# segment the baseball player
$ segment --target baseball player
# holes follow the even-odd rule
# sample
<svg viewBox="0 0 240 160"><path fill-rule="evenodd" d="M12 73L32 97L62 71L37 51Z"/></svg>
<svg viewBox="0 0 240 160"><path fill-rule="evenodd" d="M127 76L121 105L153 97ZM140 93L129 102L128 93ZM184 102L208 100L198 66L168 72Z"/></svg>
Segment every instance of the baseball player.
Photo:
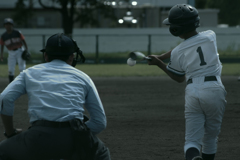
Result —
<svg viewBox="0 0 240 160"><path fill-rule="evenodd" d="M8 138L0 143L0 160L36 160L49 159L96 160L110 160L110 154L108 149L96 135L106 128L106 117L104 109L96 88L90 77L81 71L75 68L76 64L80 61L84 62L85 58L75 42L69 37L63 34L53 34L47 41L46 48L41 50L47 63L39 64L24 70L12 81L0 95L0 112L5 131L4 135ZM29 99L28 104L28 112L30 119L31 126L26 132L19 129L15 129L13 123L14 101L23 94L27 94ZM85 123L84 116L85 107L89 114L89 120Z"/></svg>
<svg viewBox="0 0 240 160"><path fill-rule="evenodd" d="M226 93L225 89L221 81L221 75L222 67L217 50L216 37L215 33L211 30L209 30L202 32L197 32L195 28L199 27L200 18L197 9L187 4L179 4L174 6L170 9L168 17L163 22L163 24L170 25L169 29L171 34L185 40L172 50L162 55L156 55L148 56L153 59L147 63L150 65L156 65L170 76L174 80L180 83L186 81L185 98L185 117L186 123L184 152L186 160L214 160L215 154L217 151L217 138L219 134L225 109L226 101L225 99ZM162 60L166 59L170 57L170 61L167 66Z"/></svg>
<svg viewBox="0 0 240 160"><path fill-rule="evenodd" d="M8 50L8 61L9 79L9 83L13 82L14 76L16 63L18 63L19 70L20 72L23 71L26 67L26 61L23 59L22 58L23 48L24 50L23 46L24 44L25 50L28 50L28 47L24 38L23 34L17 30L16 31L13 27L14 23L12 19L11 18L8 18L4 19L4 27L6 28L6 32L4 32L1 36L0 42L1 46L1 56L0 58L2 62L3 60L3 56L4 46L6 46Z"/></svg>

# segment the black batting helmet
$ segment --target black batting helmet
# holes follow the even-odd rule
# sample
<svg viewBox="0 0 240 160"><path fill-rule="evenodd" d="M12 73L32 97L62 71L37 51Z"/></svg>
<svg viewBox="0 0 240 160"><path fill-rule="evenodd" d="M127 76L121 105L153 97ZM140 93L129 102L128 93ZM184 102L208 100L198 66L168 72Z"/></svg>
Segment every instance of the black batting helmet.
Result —
<svg viewBox="0 0 240 160"><path fill-rule="evenodd" d="M67 56L72 54L76 52L77 53L76 57L73 62L72 66L74 66L75 68L76 63L82 61L84 64L85 58L82 53L82 52L77 45L77 44L73 39L62 33L57 33L59 34L55 34L48 38L46 46L44 49L40 50L41 52L45 52L49 55L58 57L61 56ZM79 61L78 58L78 54L81 58Z"/></svg>
<svg viewBox="0 0 240 160"><path fill-rule="evenodd" d="M167 25L171 25L169 29L172 35L177 36L182 35L180 34L186 33L195 29L200 26L199 21L200 23L200 18L198 14L198 12L196 8L191 6L192 5L184 4L177 4L170 9L168 17L163 22L163 24Z"/></svg>
<svg viewBox="0 0 240 160"><path fill-rule="evenodd" d="M10 18L5 18L3 24L3 25L7 24L11 24L14 25L14 21Z"/></svg>

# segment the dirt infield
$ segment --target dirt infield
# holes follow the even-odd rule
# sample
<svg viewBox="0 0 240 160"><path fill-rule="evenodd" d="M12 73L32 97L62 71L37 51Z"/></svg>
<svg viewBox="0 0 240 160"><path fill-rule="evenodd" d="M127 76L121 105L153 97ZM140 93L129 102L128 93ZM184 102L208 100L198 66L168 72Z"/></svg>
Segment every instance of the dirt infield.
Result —
<svg viewBox="0 0 240 160"><path fill-rule="evenodd" d="M98 135L109 148L112 156L112 160L166 160L170 159L175 160L183 160L184 129L184 93L185 83L180 84L163 75L162 77L132 77L122 78L118 77L104 78L99 78L93 77L93 80L98 90L106 112L108 123L107 129ZM224 84L228 93L227 98L228 103L225 114L222 126L222 131L219 137L218 150L215 160L237 160L240 156L240 83L235 76L227 76L222 78ZM15 127L20 128L27 129L29 125L27 111L27 96L25 95L17 100L15 104L15 112L14 117ZM4 78L0 78L0 93L7 86L8 80ZM0 132L3 132L2 122L0 120ZM4 139L3 134L0 134L0 141Z"/></svg>

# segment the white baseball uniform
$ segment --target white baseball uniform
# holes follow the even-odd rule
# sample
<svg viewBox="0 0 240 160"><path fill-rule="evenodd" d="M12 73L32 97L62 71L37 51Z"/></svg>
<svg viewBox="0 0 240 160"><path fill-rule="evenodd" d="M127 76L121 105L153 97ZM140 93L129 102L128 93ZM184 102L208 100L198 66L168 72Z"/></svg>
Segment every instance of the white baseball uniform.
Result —
<svg viewBox="0 0 240 160"><path fill-rule="evenodd" d="M25 68L26 70L26 61L22 59L23 48L18 48L18 49L14 51L15 50L8 50L8 61L9 75L13 75L14 77L15 69L16 64L18 64L18 67L20 72L24 70Z"/></svg>
<svg viewBox="0 0 240 160"><path fill-rule="evenodd" d="M22 41L25 39L23 35L20 31L13 29L14 30L10 33L5 32L1 35L0 44L6 46L8 50L8 65L9 75L14 76L15 71L15 67L17 63L18 64L19 70L20 72L24 70L26 67L26 61L21 58L23 50L22 45L23 47Z"/></svg>
<svg viewBox="0 0 240 160"><path fill-rule="evenodd" d="M185 143L184 150L186 154L187 149L194 147L206 154L212 154L216 153L217 149L217 138L220 132L221 126L226 104L225 95L226 97L226 92L224 87L221 81L221 73L222 67L217 50L216 37L215 33L210 30L201 32L196 35L185 40L175 48L172 50L169 65L168 63L167 69L172 72L180 76L186 76L187 85L185 91L185 114L186 124Z"/></svg>

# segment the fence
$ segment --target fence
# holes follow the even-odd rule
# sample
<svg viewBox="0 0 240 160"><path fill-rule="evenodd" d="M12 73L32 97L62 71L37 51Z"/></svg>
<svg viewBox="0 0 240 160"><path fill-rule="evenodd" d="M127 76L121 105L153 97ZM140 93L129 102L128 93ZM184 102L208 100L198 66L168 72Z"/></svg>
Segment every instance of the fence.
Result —
<svg viewBox="0 0 240 160"><path fill-rule="evenodd" d="M170 49L175 45L169 45L168 41L169 41L173 38L171 36L164 34L155 35L147 34L114 34L110 35L104 34L98 35L100 34L93 35L88 34L82 35L78 34L74 34L73 39L76 40L79 47L84 53L86 55L90 54L93 55L94 53L94 59L87 60L88 63L104 63L109 60L110 61L121 62L123 57L126 57L127 53L134 51L140 51L145 53L149 55L153 53L162 52ZM46 41L52 35L48 34L25 34L26 42L27 40L28 47L31 53L40 53L39 50L45 47ZM109 55L113 54L118 57L117 60L110 56L111 60L104 58L104 60L101 60L100 57L101 54L109 54ZM158 37L166 37L162 40L161 46L156 42L160 41ZM170 39L168 40L166 42L166 39ZM125 63L125 58L124 61Z"/></svg>
<svg viewBox="0 0 240 160"><path fill-rule="evenodd" d="M168 28L150 28L146 29L75 29L73 35L73 39L76 40L78 45L85 55L94 55L93 59L88 61L88 63L106 63L106 57L104 61L102 55L107 54L116 56L117 54L118 59L125 56L132 51L139 51L143 52L148 55L152 54L156 54L171 50L177 45L182 42L182 39L173 36L169 33ZM217 38L218 49L221 51L225 51L223 56L235 57L233 59L240 56L238 51L240 50L240 30L236 28L201 28L201 27L197 30L202 31L210 29L215 31ZM39 50L45 47L46 41L51 35L57 33L62 32L62 29L21 29L22 33L24 33L28 47L31 53L40 53ZM5 30L0 29L1 33ZM112 63L115 60L111 59ZM124 62L127 61L125 57Z"/></svg>

